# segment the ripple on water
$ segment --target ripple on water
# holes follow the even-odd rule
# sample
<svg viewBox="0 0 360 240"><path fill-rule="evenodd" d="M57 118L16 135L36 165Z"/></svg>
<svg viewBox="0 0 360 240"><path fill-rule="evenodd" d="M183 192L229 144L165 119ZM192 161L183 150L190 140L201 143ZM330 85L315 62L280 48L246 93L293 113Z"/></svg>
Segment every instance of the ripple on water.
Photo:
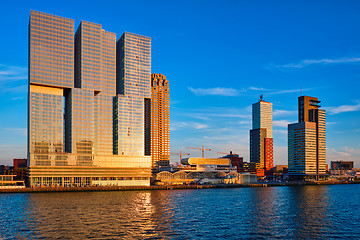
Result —
<svg viewBox="0 0 360 240"><path fill-rule="evenodd" d="M211 189L195 190L104 192L5 194L0 194L0 239L136 239L279 239L326 239L349 238L356 239L360 238L360 215L357 211L360 207L360 185L339 185L331 186L278 187L270 188Z"/></svg>

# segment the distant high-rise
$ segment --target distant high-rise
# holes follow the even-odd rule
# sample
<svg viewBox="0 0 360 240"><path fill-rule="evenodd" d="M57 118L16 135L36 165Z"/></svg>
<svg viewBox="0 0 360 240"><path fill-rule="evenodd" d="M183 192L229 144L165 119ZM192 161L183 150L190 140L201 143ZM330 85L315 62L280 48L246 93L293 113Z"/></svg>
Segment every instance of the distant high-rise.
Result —
<svg viewBox="0 0 360 240"><path fill-rule="evenodd" d="M144 154L145 100L151 98L151 57L150 38L125 32L116 45L116 34L103 30L100 24L82 21L74 37L74 20L31 10L29 29L29 80L28 123L28 161L30 186L71 186L100 185L149 185L151 174L151 157Z"/></svg>
<svg viewBox="0 0 360 240"><path fill-rule="evenodd" d="M271 174L273 167L273 148L272 125L272 103L264 101L261 96L260 100L252 105L252 130L250 130L250 162L254 162L257 163L257 169L263 169L263 174ZM258 171L258 174L262 176L261 171Z"/></svg>
<svg viewBox="0 0 360 240"><path fill-rule="evenodd" d="M323 179L326 175L326 129L325 110L319 108L321 107L317 98L306 96L302 96L298 98L299 110L299 121L300 122L288 125L288 168L290 176L295 179Z"/></svg>
<svg viewBox="0 0 360 240"><path fill-rule="evenodd" d="M160 167L168 167L170 162L170 146L169 113L169 85L168 81L164 75L160 74L152 74L152 87L151 110L151 146L152 168L156 169Z"/></svg>

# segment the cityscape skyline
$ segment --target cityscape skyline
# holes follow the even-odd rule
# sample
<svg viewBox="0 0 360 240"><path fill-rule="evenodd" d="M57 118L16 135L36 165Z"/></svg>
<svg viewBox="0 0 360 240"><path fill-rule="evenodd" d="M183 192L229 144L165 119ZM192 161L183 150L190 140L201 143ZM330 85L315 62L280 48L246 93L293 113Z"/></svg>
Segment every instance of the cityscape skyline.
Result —
<svg viewBox="0 0 360 240"><path fill-rule="evenodd" d="M160 57L153 57L153 72L162 72L171 82L170 118L171 138L170 150L176 152L190 146L205 146L224 152L232 150L243 156L245 161L249 160L248 151L249 131L251 127L251 105L257 98L260 93L264 93L266 100L274 103L274 165L287 163L287 124L297 121L297 97L301 95L315 96L322 100L323 106L327 111L327 162L334 160L354 160L356 166L360 163L359 144L355 141L360 132L359 119L360 101L354 90L360 85L355 81L359 75L357 54L360 53L359 48L352 44L353 54L349 49L340 47L329 54L319 51L307 56L299 53L279 59L275 57L272 64L270 52L264 55L268 62L262 65L252 59L249 64L244 62L246 57L255 57L248 53L241 56L238 62L233 62L235 54L245 50L232 42L234 49L228 62L223 64L217 60L219 70L212 69L209 73L203 64L210 63L205 61L198 66L202 67L196 70L191 65L203 61L206 56L205 48L211 41L205 43L205 47L200 47L195 58L191 59L179 66L176 56L185 57L178 51L187 51L179 45L177 49L170 44L161 49L163 42L161 41L153 46ZM9 164L13 158L26 157L26 98L26 89L21 89L26 70L26 52L20 52L22 48L14 53L20 60L15 60L5 52L0 62L1 81L1 112L10 117L2 120L2 129L3 135L0 139L0 164ZM64 9L50 8L48 10L39 8L34 9L76 19L75 27L79 24L79 18L102 24L106 30L119 33L118 27L113 27L109 19L100 20L103 16L92 13L80 13L81 17L74 13L64 13ZM159 33L151 28L144 27L138 32L134 23L134 30L130 28L125 30L161 39ZM350 77L348 83L354 88L343 88L343 76ZM199 39L193 39L193 42L187 42L186 37L182 36L186 44L193 44L199 46ZM228 70L236 66L237 70L223 75L221 71ZM339 91L345 98L330 97ZM261 74L250 76L257 68L261 68ZM207 156L219 157L215 151L206 153ZM216 49L217 56L226 56L224 52ZM187 150L194 156L200 156L198 151ZM168 61L158 61L162 58L172 60L175 67ZM222 46L220 50L229 51L231 47ZM169 41L173 35L165 34L165 38ZM171 156L172 162L178 161L177 156ZM344 121L348 122L348 126L339 126ZM310 76L310 81L299 80ZM274 87L266 81L275 82ZM227 78L217 82L217 78ZM250 69L244 69L255 63ZM280 45L273 44L279 49ZM23 144L19 139L24 138ZM344 15L343 23L347 19ZM197 83L194 79L201 79ZM29 11L24 15L28 17ZM330 49L330 45L324 47ZM245 77L246 81L241 80Z"/></svg>

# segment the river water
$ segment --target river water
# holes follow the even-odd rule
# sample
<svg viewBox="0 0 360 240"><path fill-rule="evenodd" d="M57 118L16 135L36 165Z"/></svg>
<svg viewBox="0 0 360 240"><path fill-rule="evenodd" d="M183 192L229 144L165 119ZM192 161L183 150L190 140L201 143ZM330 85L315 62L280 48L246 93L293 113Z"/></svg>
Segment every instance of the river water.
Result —
<svg viewBox="0 0 360 240"><path fill-rule="evenodd" d="M338 239L360 239L360 184L352 185L316 186L282 187L222 189L138 191L98 192L47 193L11 194L0 194L0 239L155 239Z"/></svg>

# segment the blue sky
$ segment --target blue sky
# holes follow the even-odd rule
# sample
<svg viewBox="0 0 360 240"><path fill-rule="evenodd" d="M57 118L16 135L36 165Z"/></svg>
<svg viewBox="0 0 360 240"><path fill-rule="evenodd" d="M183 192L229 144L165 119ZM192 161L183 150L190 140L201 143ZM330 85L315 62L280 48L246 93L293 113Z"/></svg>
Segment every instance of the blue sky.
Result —
<svg viewBox="0 0 360 240"><path fill-rule="evenodd" d="M0 30L0 164L12 164L12 158L26 157L27 51L28 18L31 9L75 19L75 30L82 19L102 24L103 29L117 33L118 38L125 31L146 35L152 38L152 72L165 74L170 82L171 98L171 152L181 151L200 157L200 151L185 148L205 146L214 149L205 156L218 157L217 152L227 152L231 150L243 156L245 161L249 161L249 131L251 127L251 104L257 101L260 94L264 94L264 99L273 103L274 117L274 164L287 164L287 124L297 122L297 99L302 88L303 95L318 97L327 112L327 162L334 160L355 160L355 166L360 167L360 20L360 1L278 1L53 1L4 1L0 10ZM171 161L178 161L178 156L172 154Z"/></svg>

